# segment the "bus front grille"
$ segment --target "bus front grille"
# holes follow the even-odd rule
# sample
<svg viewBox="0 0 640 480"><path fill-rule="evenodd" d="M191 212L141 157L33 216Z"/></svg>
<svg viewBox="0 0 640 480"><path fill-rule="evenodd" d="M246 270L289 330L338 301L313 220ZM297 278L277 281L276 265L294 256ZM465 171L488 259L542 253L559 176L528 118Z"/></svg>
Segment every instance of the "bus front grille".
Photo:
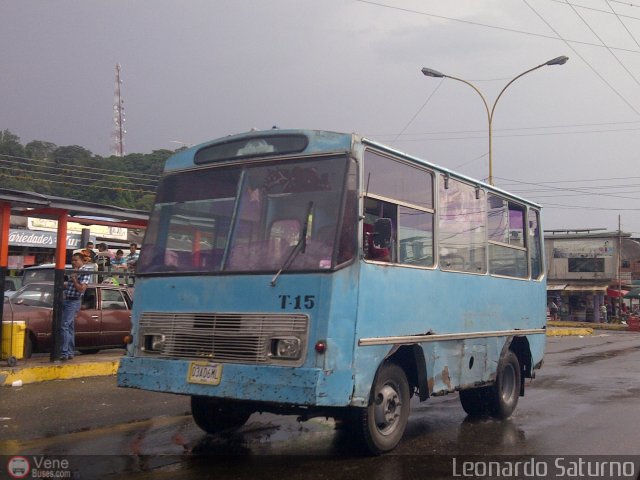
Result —
<svg viewBox="0 0 640 480"><path fill-rule="evenodd" d="M144 312L140 319L140 336L142 349L147 353L170 357L187 358L229 363L258 364L289 364L293 362L275 358L272 354L274 339L285 338L298 338L303 349L306 350L309 320L307 315L300 314L196 313L182 313L178 314L153 312ZM163 338L156 349L150 350L144 339L152 336Z"/></svg>

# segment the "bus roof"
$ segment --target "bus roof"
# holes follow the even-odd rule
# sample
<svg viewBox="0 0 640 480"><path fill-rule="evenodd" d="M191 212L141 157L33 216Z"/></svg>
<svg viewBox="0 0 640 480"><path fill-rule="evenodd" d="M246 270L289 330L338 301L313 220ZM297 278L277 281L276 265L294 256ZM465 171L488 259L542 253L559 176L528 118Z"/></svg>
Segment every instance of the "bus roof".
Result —
<svg viewBox="0 0 640 480"><path fill-rule="evenodd" d="M345 152L350 150L352 146L353 134L316 130L273 129L268 130L254 130L239 134L224 137L178 152L167 160L165 171L177 170L194 167L194 157L197 165L208 164L242 158L249 155L254 157L256 152L264 157L272 153L278 154L278 148L289 148L280 154L291 153L302 155L324 152ZM303 143L296 143L260 145L260 140L278 139L288 139L305 138ZM244 151L251 151L245 156ZM263 151L257 151L262 147Z"/></svg>
<svg viewBox="0 0 640 480"><path fill-rule="evenodd" d="M194 168L194 158L196 165L205 165L245 158L265 157L280 154L310 155L316 153L343 152L349 151L356 141L362 143L426 166L460 180L483 187L524 203L541 208L541 205L479 180L459 173L442 166L403 152L381 143L353 134L319 130L297 129L280 129L275 128L268 130L252 130L248 132L223 137L177 152L166 161L165 172Z"/></svg>

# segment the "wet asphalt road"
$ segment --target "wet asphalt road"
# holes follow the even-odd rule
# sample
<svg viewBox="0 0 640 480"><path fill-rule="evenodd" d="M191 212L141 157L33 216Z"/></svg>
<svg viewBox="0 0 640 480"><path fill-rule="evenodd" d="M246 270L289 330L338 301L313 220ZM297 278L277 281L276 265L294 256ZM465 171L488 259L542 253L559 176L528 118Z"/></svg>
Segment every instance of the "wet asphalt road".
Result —
<svg viewBox="0 0 640 480"><path fill-rule="evenodd" d="M514 416L505 421L467 419L456 394L413 403L408 429L402 442L393 454L377 458L362 458L354 455L348 436L335 430L332 420L318 419L299 424L294 417L279 417L268 414L252 416L243 429L233 435L208 437L196 427L189 417L189 398L127 389L117 389L114 377L48 382L15 388L5 387L0 390L0 453L7 455L63 455L83 464L81 478L168 478L410 478L450 478L450 455L627 455L640 454L640 431L637 420L640 407L640 334L607 332L587 337L549 337L544 367L527 387ZM79 455L99 455L95 457L75 457Z"/></svg>

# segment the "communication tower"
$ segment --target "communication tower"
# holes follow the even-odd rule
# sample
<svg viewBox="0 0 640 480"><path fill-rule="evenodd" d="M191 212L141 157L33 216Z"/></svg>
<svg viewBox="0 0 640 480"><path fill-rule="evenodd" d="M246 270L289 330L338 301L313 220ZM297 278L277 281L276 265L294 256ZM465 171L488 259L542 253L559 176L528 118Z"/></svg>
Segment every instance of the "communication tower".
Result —
<svg viewBox="0 0 640 480"><path fill-rule="evenodd" d="M121 92L121 86L122 82L121 77L121 65L116 63L115 85L114 94L113 117L112 143L111 148L112 154L118 157L123 157L125 153L124 148L124 137L126 133L126 130L124 126L125 120L124 100L122 99Z"/></svg>

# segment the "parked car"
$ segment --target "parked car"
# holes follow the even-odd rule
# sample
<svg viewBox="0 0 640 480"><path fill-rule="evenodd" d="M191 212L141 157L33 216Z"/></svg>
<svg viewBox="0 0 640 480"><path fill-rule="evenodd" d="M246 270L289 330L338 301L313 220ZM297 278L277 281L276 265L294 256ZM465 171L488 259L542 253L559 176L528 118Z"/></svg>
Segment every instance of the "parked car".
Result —
<svg viewBox="0 0 640 480"><path fill-rule="evenodd" d="M124 337L130 332L131 324L132 290L124 286L105 283L103 284L89 284L84 294L81 309L76 318L75 331L75 349L85 353L94 353L101 349L124 346ZM3 313L3 321L26 321L26 329L24 355L28 359L32 353L50 351L52 342L53 282L36 282L22 286L11 299L6 297Z"/></svg>
<svg viewBox="0 0 640 480"><path fill-rule="evenodd" d="M22 278L13 276L6 276L4 284L4 296L12 297L18 289L22 286Z"/></svg>
<svg viewBox="0 0 640 480"><path fill-rule="evenodd" d="M53 282L55 278L55 263L47 263L36 266L28 267L23 270L22 285L26 285L30 283L45 282ZM68 264L64 267L68 270L72 270L73 266Z"/></svg>

